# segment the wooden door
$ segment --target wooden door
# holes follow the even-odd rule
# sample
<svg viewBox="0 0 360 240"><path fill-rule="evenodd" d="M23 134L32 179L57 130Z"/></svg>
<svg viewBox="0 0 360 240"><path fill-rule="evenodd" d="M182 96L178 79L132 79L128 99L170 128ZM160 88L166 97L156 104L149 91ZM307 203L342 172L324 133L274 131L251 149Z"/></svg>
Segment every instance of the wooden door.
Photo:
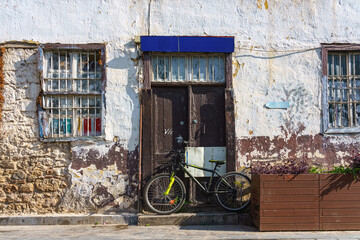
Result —
<svg viewBox="0 0 360 240"><path fill-rule="evenodd" d="M170 152L176 146L176 142L175 138L180 135L185 139L188 139L188 130L185 126L187 126L188 114L188 92L187 87L180 88L178 87L155 87L149 92L145 92L143 95L144 112L143 113L143 137L142 141L143 155L142 169L143 179L146 180L153 175L163 171L162 166L171 159ZM184 126L179 125L182 120L184 122Z"/></svg>
<svg viewBox="0 0 360 240"><path fill-rule="evenodd" d="M185 87L154 87L149 91L143 94L143 103L145 110L143 113L143 130L142 179L146 181L154 174L160 173L164 170L163 167L171 158L170 152L173 148L177 147L175 138L180 135L186 140L191 140L191 147L215 147L226 146L225 127L225 90L223 86L218 87L208 86L189 86ZM196 184L187 181L189 192L189 199L194 202L208 199L201 192L196 190ZM185 122L182 127L179 122Z"/></svg>
<svg viewBox="0 0 360 240"><path fill-rule="evenodd" d="M225 132L225 117L224 104L225 98L224 91L224 87L209 87L190 86L188 87L154 87L147 101L146 106L147 111L143 115L143 130L144 134L143 139L143 173L145 176L160 172L159 168L163 164L170 160L169 153L173 148L177 146L175 138L180 135L186 140L190 140L193 147L214 147L226 145ZM185 122L182 127L179 122Z"/></svg>
<svg viewBox="0 0 360 240"><path fill-rule="evenodd" d="M177 88L161 87L153 89L153 130L154 134L153 138L154 144L153 160L155 169L170 160L169 152L176 147L176 142L175 138L181 135L184 139L188 139L188 132L185 126L187 126L188 100L187 88ZM181 121L185 122L184 126L179 125Z"/></svg>
<svg viewBox="0 0 360 240"><path fill-rule="evenodd" d="M224 146L226 145L225 134L225 117L224 104L225 100L224 91L224 87L201 87L191 86L190 102L190 110L189 114L190 130L190 135L193 147L211 147Z"/></svg>

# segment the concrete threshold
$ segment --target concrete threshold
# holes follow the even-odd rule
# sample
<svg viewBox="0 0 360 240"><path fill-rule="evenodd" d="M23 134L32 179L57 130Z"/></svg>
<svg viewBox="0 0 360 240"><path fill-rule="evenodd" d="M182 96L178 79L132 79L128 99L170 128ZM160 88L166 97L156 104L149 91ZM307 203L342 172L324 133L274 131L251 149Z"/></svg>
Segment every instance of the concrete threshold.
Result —
<svg viewBox="0 0 360 240"><path fill-rule="evenodd" d="M137 214L125 213L120 214L108 215L103 214L81 215L33 215L11 216L0 216L0 225L104 225L108 224L127 225L137 225L138 219Z"/></svg>
<svg viewBox="0 0 360 240"><path fill-rule="evenodd" d="M251 226L251 220L250 215L246 213L222 212L199 212L197 213L177 213L169 215L145 214L126 213L116 214L94 214L90 215L70 214L38 215L3 216L0 215L0 226L21 225L106 225L110 224L121 225L158 226L163 225L183 225L181 226L190 225L236 225Z"/></svg>
<svg viewBox="0 0 360 240"><path fill-rule="evenodd" d="M169 215L162 215L148 214L150 215L140 214L138 217L138 226L148 226L171 225L183 225L181 226L188 225L235 225L239 224L244 225L248 225L248 220L249 216L232 212L201 212L197 213L177 213Z"/></svg>

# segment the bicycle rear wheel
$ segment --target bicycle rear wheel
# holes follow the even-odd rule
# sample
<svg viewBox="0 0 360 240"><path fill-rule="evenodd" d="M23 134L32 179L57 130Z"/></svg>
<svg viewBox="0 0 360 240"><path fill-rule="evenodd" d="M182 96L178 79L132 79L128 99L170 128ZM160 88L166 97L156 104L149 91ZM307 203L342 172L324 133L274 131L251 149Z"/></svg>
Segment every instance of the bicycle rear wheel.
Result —
<svg viewBox="0 0 360 240"><path fill-rule="evenodd" d="M216 184L215 189L216 193L216 197L219 204L224 208L231 211L236 211L240 210L244 208L249 204L251 197L251 184L250 179L246 176L236 172L230 172L221 177Z"/></svg>
<svg viewBox="0 0 360 240"><path fill-rule="evenodd" d="M152 211L159 214L169 214L177 211L181 208L184 203L186 195L186 191L185 187L183 183L179 178L175 176L175 180L171 188L170 192L166 195L164 194L168 188L170 181L170 174L161 174L157 175L149 181L145 187L144 193L145 203L150 209Z"/></svg>

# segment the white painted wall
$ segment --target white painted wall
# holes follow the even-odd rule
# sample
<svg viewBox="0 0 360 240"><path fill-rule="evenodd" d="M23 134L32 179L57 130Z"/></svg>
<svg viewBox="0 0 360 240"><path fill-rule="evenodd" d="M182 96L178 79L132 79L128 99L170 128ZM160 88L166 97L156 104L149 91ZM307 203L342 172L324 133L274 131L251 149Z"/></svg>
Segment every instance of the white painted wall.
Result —
<svg viewBox="0 0 360 240"><path fill-rule="evenodd" d="M105 134L107 140L112 140L116 136L132 151L138 143L139 127L139 78L141 82L141 66L130 59L139 56L133 38L137 35L193 35L235 36L235 51L233 55L234 81L236 108L236 133L238 138L249 136L268 136L272 137L284 134L280 126L288 126L287 131L294 131L301 125L305 126L304 134L315 134L320 132L320 119L321 57L319 48L321 43L339 42L344 43L360 43L360 20L358 16L360 5L359 0L314 0L310 1L292 0L230 0L226 1L210 0L174 0L170 1L158 0L117 1L113 0L3 0L0 9L0 42L29 40L42 43L107 43L107 60L106 119ZM290 101L290 108L286 110L268 110L263 107L267 101ZM294 51L306 49L314 49L306 51Z"/></svg>

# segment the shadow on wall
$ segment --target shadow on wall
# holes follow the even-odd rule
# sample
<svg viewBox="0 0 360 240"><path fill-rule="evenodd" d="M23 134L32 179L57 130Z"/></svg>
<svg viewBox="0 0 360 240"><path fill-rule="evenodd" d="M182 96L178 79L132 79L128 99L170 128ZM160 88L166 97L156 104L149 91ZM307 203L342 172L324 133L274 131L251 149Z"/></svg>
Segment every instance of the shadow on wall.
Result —
<svg viewBox="0 0 360 240"><path fill-rule="evenodd" d="M131 101L132 106L130 121L121 122L120 116L115 116L114 112L109 112L110 107L107 105L106 114L106 118L108 122L110 118L117 124L129 124L125 127L132 130L130 137L126 136L114 136L113 142L100 141L86 144L73 142L72 147L72 163L69 169L71 175L72 183L70 188L64 196L63 200L60 206L62 211L71 212L100 212L105 213L127 211L135 211L137 204L138 169L139 141L139 97L137 92L138 88L138 75L137 67L140 62L131 60L132 53L127 52L122 56L114 58L107 62L107 69L127 70L127 81L121 80L126 90L117 96L111 96L112 99L111 104L119 104L119 98L123 97ZM124 45L126 49L134 48L135 44L133 40ZM121 143L122 138L130 143L126 146ZM112 75L111 84L116 80ZM129 115L131 113L127 112L123 114ZM113 131L119 132L118 128Z"/></svg>
<svg viewBox="0 0 360 240"><path fill-rule="evenodd" d="M131 118L130 123L132 124L131 129L132 129L130 138L125 140L129 141L128 142L128 149L132 149L139 144L139 137L140 115L140 103L138 91L139 91L139 71L138 71L140 64L140 56L138 56L138 50L134 54L134 58L132 58L131 53L125 53L123 56L114 58L107 63L107 67L120 70L127 70L127 75L126 94L131 100L132 106L133 108L131 114ZM135 40L132 40L124 45L126 49L136 48ZM121 139L121 136L118 137ZM119 121L119 119L116 120Z"/></svg>

